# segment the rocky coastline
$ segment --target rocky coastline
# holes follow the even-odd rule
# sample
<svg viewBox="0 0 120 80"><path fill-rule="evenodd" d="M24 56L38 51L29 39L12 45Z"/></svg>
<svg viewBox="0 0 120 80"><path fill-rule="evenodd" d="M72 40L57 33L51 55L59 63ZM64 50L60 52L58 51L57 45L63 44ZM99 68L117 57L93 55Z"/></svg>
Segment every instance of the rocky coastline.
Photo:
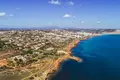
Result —
<svg viewBox="0 0 120 80"><path fill-rule="evenodd" d="M47 76L45 80L50 80L53 75L57 73L57 71L59 71L60 66L61 62L62 62L66 60L70 59L74 60L78 62L82 62L82 59L78 58L79 57L72 56L71 49L72 51L72 47L73 48L81 41L79 40L73 40L72 42L65 47L65 52L66 50L67 54L61 57L56 60L53 68L48 70L47 74L46 72Z"/></svg>

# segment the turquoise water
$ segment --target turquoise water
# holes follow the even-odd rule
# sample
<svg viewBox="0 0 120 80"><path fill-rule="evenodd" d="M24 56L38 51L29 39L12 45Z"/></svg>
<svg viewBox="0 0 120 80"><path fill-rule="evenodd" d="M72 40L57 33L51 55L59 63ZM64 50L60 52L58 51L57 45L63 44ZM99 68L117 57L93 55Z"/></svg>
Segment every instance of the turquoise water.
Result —
<svg viewBox="0 0 120 80"><path fill-rule="evenodd" d="M120 35L102 35L104 36L99 36L91 38L90 39L81 41L76 47L72 49L73 55L76 56L77 56L83 59L83 62L79 63L75 61L71 60L66 61L62 63L61 68L61 70L51 79L54 80L120 80Z"/></svg>

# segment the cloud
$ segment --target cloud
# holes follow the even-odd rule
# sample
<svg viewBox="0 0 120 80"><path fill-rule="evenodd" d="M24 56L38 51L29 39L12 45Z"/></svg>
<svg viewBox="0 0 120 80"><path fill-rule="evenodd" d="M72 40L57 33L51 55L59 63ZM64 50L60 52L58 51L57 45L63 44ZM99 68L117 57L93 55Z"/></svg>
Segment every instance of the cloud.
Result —
<svg viewBox="0 0 120 80"><path fill-rule="evenodd" d="M62 4L58 1L60 0L52 0L47 3L58 5Z"/></svg>
<svg viewBox="0 0 120 80"><path fill-rule="evenodd" d="M71 16L74 18L76 18L76 16Z"/></svg>
<svg viewBox="0 0 120 80"><path fill-rule="evenodd" d="M78 21L75 20L72 22L76 23Z"/></svg>
<svg viewBox="0 0 120 80"><path fill-rule="evenodd" d="M11 14L8 16L12 16L11 17L15 15Z"/></svg>
<svg viewBox="0 0 120 80"><path fill-rule="evenodd" d="M20 8L16 8L16 10L20 10Z"/></svg>
<svg viewBox="0 0 120 80"><path fill-rule="evenodd" d="M0 12L0 17L5 16L7 14L4 12Z"/></svg>
<svg viewBox="0 0 120 80"><path fill-rule="evenodd" d="M82 21L79 23L83 24L86 22Z"/></svg>
<svg viewBox="0 0 120 80"><path fill-rule="evenodd" d="M73 17L73 16L69 14L65 14L63 17L65 18L69 18Z"/></svg>
<svg viewBox="0 0 120 80"><path fill-rule="evenodd" d="M70 1L69 0L68 5L74 5L74 2Z"/></svg>
<svg viewBox="0 0 120 80"><path fill-rule="evenodd" d="M81 6L82 6L82 4L78 4Z"/></svg>
<svg viewBox="0 0 120 80"><path fill-rule="evenodd" d="M4 12L0 12L0 17L6 16L10 16L11 17L15 15L11 14L7 14Z"/></svg>
<svg viewBox="0 0 120 80"><path fill-rule="evenodd" d="M100 24L102 22L98 20L97 23L98 24Z"/></svg>

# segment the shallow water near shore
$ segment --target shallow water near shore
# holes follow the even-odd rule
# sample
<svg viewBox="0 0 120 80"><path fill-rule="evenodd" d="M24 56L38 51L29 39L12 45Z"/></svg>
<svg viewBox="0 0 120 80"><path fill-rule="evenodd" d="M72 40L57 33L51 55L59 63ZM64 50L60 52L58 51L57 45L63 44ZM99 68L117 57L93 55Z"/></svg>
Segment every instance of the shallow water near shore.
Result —
<svg viewBox="0 0 120 80"><path fill-rule="evenodd" d="M86 40L80 41L76 47L72 49L72 51L73 55L79 57L83 59L83 62L79 63L76 61L72 60L68 60L62 63L60 71L50 80L120 80L120 35L115 34L113 35L107 35L97 36Z"/></svg>

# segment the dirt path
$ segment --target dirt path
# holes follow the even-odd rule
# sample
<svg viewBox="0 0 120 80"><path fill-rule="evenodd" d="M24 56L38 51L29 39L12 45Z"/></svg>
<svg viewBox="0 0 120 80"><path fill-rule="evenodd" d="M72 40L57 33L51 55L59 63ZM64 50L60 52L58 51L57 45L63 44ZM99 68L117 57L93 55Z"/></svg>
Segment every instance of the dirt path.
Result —
<svg viewBox="0 0 120 80"><path fill-rule="evenodd" d="M6 52L1 51L3 52L0 52L0 66L5 66L3 65L7 66L7 64L8 64L6 59L7 57L16 53L14 50L10 50Z"/></svg>
<svg viewBox="0 0 120 80"><path fill-rule="evenodd" d="M7 60L5 59L1 60L0 61L0 66L3 66L8 64Z"/></svg>
<svg viewBox="0 0 120 80"><path fill-rule="evenodd" d="M6 51L1 51L0 54L0 59L6 58L8 55L12 55L16 53L16 51L14 50L10 50L8 51L4 52Z"/></svg>
<svg viewBox="0 0 120 80"><path fill-rule="evenodd" d="M42 67L40 67L38 71L34 73L30 73L32 74L22 79L23 80L27 80L31 77L32 77L36 75L41 76L44 71L50 67L51 67L54 62L53 60L49 60L49 62L48 62ZM38 65L38 67L39 67L39 66ZM40 78L40 77L39 76L39 78ZM42 80L42 79L41 78L41 80Z"/></svg>

